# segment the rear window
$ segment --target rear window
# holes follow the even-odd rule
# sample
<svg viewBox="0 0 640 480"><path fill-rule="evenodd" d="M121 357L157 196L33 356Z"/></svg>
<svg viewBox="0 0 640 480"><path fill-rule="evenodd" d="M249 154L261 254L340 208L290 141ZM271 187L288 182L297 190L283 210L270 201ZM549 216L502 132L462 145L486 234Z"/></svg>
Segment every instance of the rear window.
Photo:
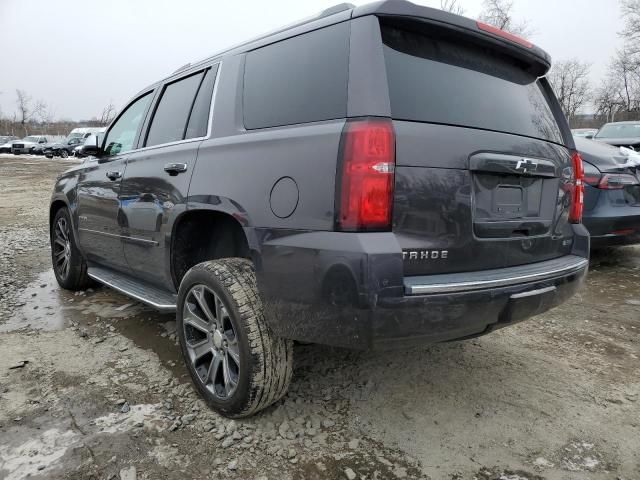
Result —
<svg viewBox="0 0 640 480"><path fill-rule="evenodd" d="M596 135L596 138L616 138L620 139L625 138L633 138L640 137L640 124L605 124Z"/></svg>
<svg viewBox="0 0 640 480"><path fill-rule="evenodd" d="M333 119L346 117L349 38L349 24L345 22L291 38L247 53L244 77L244 97L243 102L244 124L247 129L253 129Z"/></svg>
<svg viewBox="0 0 640 480"><path fill-rule="evenodd" d="M517 134L562 143L562 136L544 94L536 77L530 74L515 60L478 45L463 43L457 38L423 34L411 29L381 22L381 26L392 116L397 119L463 126Z"/></svg>

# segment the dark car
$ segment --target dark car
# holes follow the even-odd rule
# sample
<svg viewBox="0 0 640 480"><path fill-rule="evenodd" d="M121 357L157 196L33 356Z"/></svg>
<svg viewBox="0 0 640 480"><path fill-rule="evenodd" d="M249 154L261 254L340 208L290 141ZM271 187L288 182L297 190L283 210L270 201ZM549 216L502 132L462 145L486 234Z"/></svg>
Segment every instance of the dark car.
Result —
<svg viewBox="0 0 640 480"><path fill-rule="evenodd" d="M54 156L58 156L65 158L74 154L74 149L84 143L85 138L91 135L87 133L85 137L70 137L66 138L63 142L58 142L49 144L44 148L42 153L48 158L53 158Z"/></svg>
<svg viewBox="0 0 640 480"><path fill-rule="evenodd" d="M575 138L576 146L584 159L585 181L585 209L583 221L591 236L591 247L640 243L640 156L625 154L618 148L585 139Z"/></svg>
<svg viewBox="0 0 640 480"><path fill-rule="evenodd" d="M482 23L404 1L388 1L356 7L339 5L313 18L187 66L139 92L110 125L101 144L86 142L82 149L97 157L64 173L55 185L50 208L52 259L58 284L70 290L85 289L93 279L164 311L176 312L180 347L196 387L211 407L230 417L248 416L283 397L292 374L292 340L360 349L382 349L474 337L508 326L554 307L573 295L586 277L590 237L581 222L583 190L581 160L558 102L544 76L550 67L550 56L530 43Z"/></svg>
<svg viewBox="0 0 640 480"><path fill-rule="evenodd" d="M603 125L593 138L594 140L614 146L620 147L621 146L633 149L634 150L640 150L640 121L626 121L624 122L614 122Z"/></svg>

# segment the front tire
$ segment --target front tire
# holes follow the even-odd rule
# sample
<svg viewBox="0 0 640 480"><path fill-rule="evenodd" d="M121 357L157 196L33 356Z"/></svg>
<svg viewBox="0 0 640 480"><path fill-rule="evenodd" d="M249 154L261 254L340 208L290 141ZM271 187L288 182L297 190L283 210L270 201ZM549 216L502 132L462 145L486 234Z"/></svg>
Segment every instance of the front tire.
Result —
<svg viewBox="0 0 640 480"><path fill-rule="evenodd" d="M63 149L63 150L60 151L60 156L63 158L67 158L69 156L67 151Z"/></svg>
<svg viewBox="0 0 640 480"><path fill-rule="evenodd" d="M278 400L286 393L292 374L292 342L275 336L266 323L260 298L258 294L253 265L250 261L239 258L227 258L200 263L189 270L180 284L177 308L177 327L182 353L195 386L211 408L223 415L232 418L247 417L265 408Z"/></svg>
<svg viewBox="0 0 640 480"><path fill-rule="evenodd" d="M83 290L90 286L91 280L87 274L87 265L78 248L72 230L72 225L68 209L64 207L58 210L51 225L50 238L53 271L60 286L66 289L74 291Z"/></svg>

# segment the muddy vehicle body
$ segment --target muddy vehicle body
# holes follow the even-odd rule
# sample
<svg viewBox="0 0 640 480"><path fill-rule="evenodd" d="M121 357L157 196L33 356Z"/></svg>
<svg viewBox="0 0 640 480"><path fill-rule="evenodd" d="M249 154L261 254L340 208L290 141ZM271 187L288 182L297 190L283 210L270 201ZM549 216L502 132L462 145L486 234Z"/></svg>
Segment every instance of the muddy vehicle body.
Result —
<svg viewBox="0 0 640 480"><path fill-rule="evenodd" d="M196 387L213 408L230 417L251 415L284 395L291 376L292 340L363 349L445 341L481 335L541 313L571 297L587 273L589 236L580 222L582 203L581 162L562 112L544 76L551 64L547 53L519 38L462 17L400 1L331 8L317 17L257 39L182 69L141 91L110 125L101 144L87 142L82 149L94 158L65 173L56 184L50 208L52 255L57 280L64 288L83 289L93 279L165 311L176 311L181 349Z"/></svg>

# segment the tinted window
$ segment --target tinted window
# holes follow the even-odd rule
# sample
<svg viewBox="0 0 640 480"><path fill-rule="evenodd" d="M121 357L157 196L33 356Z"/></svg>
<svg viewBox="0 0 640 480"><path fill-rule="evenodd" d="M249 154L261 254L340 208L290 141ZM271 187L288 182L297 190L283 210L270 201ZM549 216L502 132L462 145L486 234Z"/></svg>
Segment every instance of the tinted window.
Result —
<svg viewBox="0 0 640 480"><path fill-rule="evenodd" d="M264 47L247 54L244 78L244 125L249 129L341 118L346 116L349 38L349 26L347 22L325 28L305 34Z"/></svg>
<svg viewBox="0 0 640 480"><path fill-rule="evenodd" d="M139 128L152 98L151 92L141 97L128 106L124 112L113 125L109 131L105 140L105 155L108 156L116 155L131 150Z"/></svg>
<svg viewBox="0 0 640 480"><path fill-rule="evenodd" d="M213 68L207 71L198 91L189 120L186 132L185 138L192 138L205 136L207 132L208 123L213 91L218 67L214 66Z"/></svg>
<svg viewBox="0 0 640 480"><path fill-rule="evenodd" d="M536 77L528 73L514 60L482 47L450 38L441 38L382 24L382 33L392 114L393 118L472 127L524 135L562 143L561 133L538 81Z"/></svg>
<svg viewBox="0 0 640 480"><path fill-rule="evenodd" d="M151 146L181 140L183 139L188 118L198 89L202 78L202 72L166 85L155 111L147 136L145 146Z"/></svg>

